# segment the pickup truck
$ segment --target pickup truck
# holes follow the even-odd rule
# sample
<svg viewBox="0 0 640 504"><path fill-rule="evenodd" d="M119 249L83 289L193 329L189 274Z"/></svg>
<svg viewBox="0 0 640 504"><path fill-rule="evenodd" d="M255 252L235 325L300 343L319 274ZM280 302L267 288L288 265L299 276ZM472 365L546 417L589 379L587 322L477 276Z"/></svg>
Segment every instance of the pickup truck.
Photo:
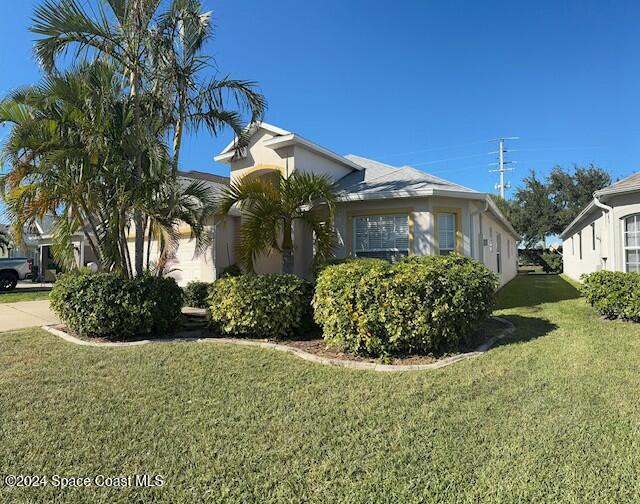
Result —
<svg viewBox="0 0 640 504"><path fill-rule="evenodd" d="M32 274L32 260L25 258L10 258L8 259L0 259L0 291L8 291L12 290L16 287L18 280L23 280Z"/></svg>

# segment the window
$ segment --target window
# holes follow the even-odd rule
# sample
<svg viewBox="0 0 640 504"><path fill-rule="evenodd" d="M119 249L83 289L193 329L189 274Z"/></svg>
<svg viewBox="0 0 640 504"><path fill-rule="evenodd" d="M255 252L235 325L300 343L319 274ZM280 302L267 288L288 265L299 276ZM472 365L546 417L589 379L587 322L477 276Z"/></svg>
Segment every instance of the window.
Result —
<svg viewBox="0 0 640 504"><path fill-rule="evenodd" d="M438 251L439 255L448 255L456 250L456 213L438 213L437 216L438 242Z"/></svg>
<svg viewBox="0 0 640 504"><path fill-rule="evenodd" d="M627 272L640 272L640 215L633 215L624 219L624 238L625 268Z"/></svg>
<svg viewBox="0 0 640 504"><path fill-rule="evenodd" d="M394 261L409 254L409 217L406 213L402 215L386 215L354 217L353 233L354 253L355 257L366 257L379 258Z"/></svg>
<svg viewBox="0 0 640 504"><path fill-rule="evenodd" d="M579 259L581 260L583 259L582 246L582 232L581 230L578 234L578 238L579 254Z"/></svg>
<svg viewBox="0 0 640 504"><path fill-rule="evenodd" d="M501 233L497 233L496 237L497 247L497 252L496 256L497 262L497 273L501 273L502 269L501 256L502 242L501 237Z"/></svg>
<svg viewBox="0 0 640 504"><path fill-rule="evenodd" d="M511 243L509 239L507 241L507 255L509 259L511 256Z"/></svg>
<svg viewBox="0 0 640 504"><path fill-rule="evenodd" d="M595 226L595 222L591 224L592 243L592 250L595 251L596 249L596 237Z"/></svg>

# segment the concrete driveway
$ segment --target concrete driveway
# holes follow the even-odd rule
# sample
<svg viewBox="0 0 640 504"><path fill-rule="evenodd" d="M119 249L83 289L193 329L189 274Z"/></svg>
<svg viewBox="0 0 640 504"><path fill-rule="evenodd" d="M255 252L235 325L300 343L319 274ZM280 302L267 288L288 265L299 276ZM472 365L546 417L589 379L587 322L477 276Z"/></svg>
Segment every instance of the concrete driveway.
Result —
<svg viewBox="0 0 640 504"><path fill-rule="evenodd" d="M50 324L58 324L60 322L50 309L48 300L38 300L34 301L26 301L11 303L0 303L0 332Z"/></svg>

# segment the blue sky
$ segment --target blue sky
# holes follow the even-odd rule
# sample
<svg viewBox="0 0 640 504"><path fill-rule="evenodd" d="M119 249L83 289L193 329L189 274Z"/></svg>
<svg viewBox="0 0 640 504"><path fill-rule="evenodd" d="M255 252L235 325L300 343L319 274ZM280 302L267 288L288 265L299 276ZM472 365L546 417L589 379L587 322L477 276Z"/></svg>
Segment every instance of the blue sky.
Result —
<svg viewBox="0 0 640 504"><path fill-rule="evenodd" d="M426 1L371 2L327 0L322 2L206 0L205 5L214 12L216 35L207 48L223 74L259 82L269 106L266 121L298 133L341 154L353 153L397 165L408 164L478 190L491 192L498 177L488 174L496 145L486 142L499 136L520 136L509 156L519 164L509 178L515 187L531 168L546 174L554 165L597 163L617 178L638 170L640 61L638 57L640 6L637 2L565 1L510 2ZM39 72L31 52L34 37L27 29L35 1L0 2L0 93L38 80ZM213 157L230 139L229 132L215 139L206 132L188 137L182 155L182 168L227 174L227 166L213 162Z"/></svg>

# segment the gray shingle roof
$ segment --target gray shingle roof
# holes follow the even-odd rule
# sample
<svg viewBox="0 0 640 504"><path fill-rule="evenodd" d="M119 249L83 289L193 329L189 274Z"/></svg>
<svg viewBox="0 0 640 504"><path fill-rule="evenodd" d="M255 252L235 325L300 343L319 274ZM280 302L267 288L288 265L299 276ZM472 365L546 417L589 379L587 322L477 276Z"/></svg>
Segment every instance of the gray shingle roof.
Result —
<svg viewBox="0 0 640 504"><path fill-rule="evenodd" d="M481 194L471 189L445 180L409 166L397 167L355 155L348 155L344 157L363 167L362 171L350 173L338 181L339 188L343 196L356 195L372 196L379 193L398 192L411 192L433 190L464 192L472 194Z"/></svg>
<svg viewBox="0 0 640 504"><path fill-rule="evenodd" d="M639 172L627 177L603 189L596 191L596 195L604 195L630 191L636 190L640 190L640 172Z"/></svg>
<svg viewBox="0 0 640 504"><path fill-rule="evenodd" d="M185 172L179 172L179 176L183 178L193 179L197 180L201 180L212 183L216 185L229 186L231 178L199 171L192 170Z"/></svg>

